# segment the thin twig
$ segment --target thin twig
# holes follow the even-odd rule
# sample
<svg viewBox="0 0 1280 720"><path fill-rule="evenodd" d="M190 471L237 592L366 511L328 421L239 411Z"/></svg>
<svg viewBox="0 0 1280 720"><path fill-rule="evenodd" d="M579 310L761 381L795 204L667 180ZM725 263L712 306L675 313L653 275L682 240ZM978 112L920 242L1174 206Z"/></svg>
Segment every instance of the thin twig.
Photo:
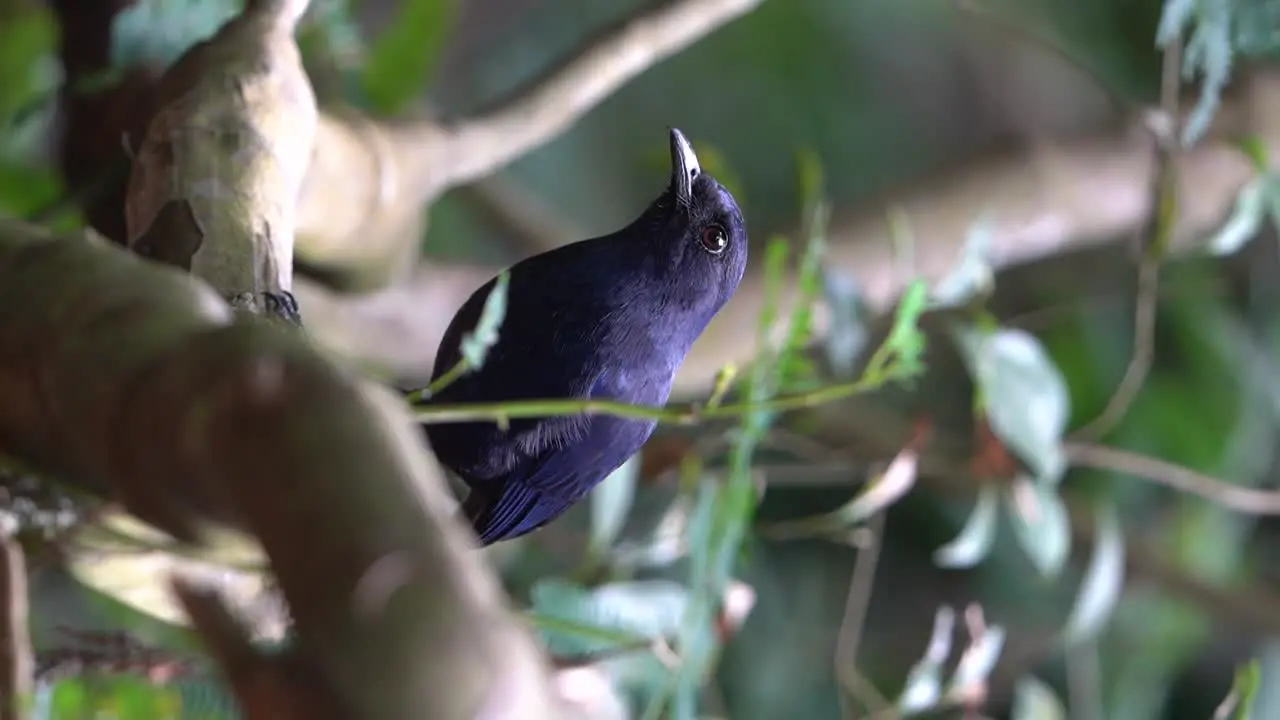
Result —
<svg viewBox="0 0 1280 720"><path fill-rule="evenodd" d="M1234 511L1250 515L1280 515L1280 492L1235 485L1205 474L1157 459L1122 450L1098 445L1067 441L1063 446L1068 462L1075 466L1111 471L1129 475L1168 487L1177 491L1195 495Z"/></svg>
<svg viewBox="0 0 1280 720"><path fill-rule="evenodd" d="M486 112L441 129L451 137L446 138L436 177L446 188L475 181L556 136L626 83L659 62L679 52L725 24L757 7L762 0L665 0L603 32L565 62L521 86Z"/></svg>
<svg viewBox="0 0 1280 720"><path fill-rule="evenodd" d="M886 522L887 511L881 510L870 519L866 527L866 540L859 549L855 563L846 600L845 611L840 624L834 656L835 675L840 678L843 668L856 668L859 644L873 588ZM843 718L848 720L857 717L845 693L838 694ZM857 698L865 703L875 700L874 696ZM881 712L884 707L875 707L872 712Z"/></svg>
<svg viewBox="0 0 1280 720"><path fill-rule="evenodd" d="M18 720L30 715L22 709L30 701L33 684L34 661L28 625L28 592L25 560L21 549L13 538L5 534L0 540L0 581L4 582L0 590L0 600L3 604L3 636L0 640L0 655L3 659L3 669L0 674L0 720Z"/></svg>
<svg viewBox="0 0 1280 720"><path fill-rule="evenodd" d="M1159 296L1158 286L1159 270L1159 260L1144 254L1139 263L1132 354L1123 376L1101 413L1088 423L1071 434L1072 438L1081 441L1094 441L1101 438L1121 421L1144 385L1153 361L1155 328Z"/></svg>
<svg viewBox="0 0 1280 720"><path fill-rule="evenodd" d="M541 399L492 403L426 404L413 408L419 424L435 424L490 420L500 423L514 419L580 415L608 415L621 418L650 420L673 425L693 425L707 420L739 417L761 411L780 412L812 407L844 399L871 390L905 374L898 370L895 363L891 363L879 372L869 373L856 381L838 384L802 393L777 397L765 402L743 402L708 408L696 403L679 406L660 407L601 400Z"/></svg>
<svg viewBox="0 0 1280 720"><path fill-rule="evenodd" d="M1178 149L1181 42L1177 39L1166 48L1163 58L1159 115L1149 122L1156 144L1156 169L1150 192L1151 219L1139 241L1138 275L1132 355L1121 381L1100 414L1093 420L1073 433L1072 437L1081 441L1093 441L1101 438L1122 420L1146 381L1153 360L1155 327L1159 295L1158 279L1160 265L1168 251L1178 222L1179 188L1176 166Z"/></svg>

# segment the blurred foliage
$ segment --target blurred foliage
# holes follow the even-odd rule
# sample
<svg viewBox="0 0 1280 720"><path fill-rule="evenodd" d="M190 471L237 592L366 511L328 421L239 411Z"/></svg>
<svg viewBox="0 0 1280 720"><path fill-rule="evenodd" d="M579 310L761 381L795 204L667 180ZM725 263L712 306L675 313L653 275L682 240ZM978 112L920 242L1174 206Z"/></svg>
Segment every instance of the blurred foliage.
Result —
<svg viewBox="0 0 1280 720"><path fill-rule="evenodd" d="M958 3L774 1L637 79L570 131L504 172L588 235L628 217L654 193L659 166L653 128L676 124L693 136L705 167L737 193L748 211L771 298L793 284L803 296L780 342L759 332L759 357L727 378L719 403L752 405L676 467L677 490L653 487L631 462L547 534L564 531L587 558L564 557L528 541L495 553L510 588L553 652L602 673L636 717L815 718L848 717L846 705L920 710L961 707L989 681L992 716L1060 718L1083 696L1108 719L1205 717L1270 718L1280 712L1277 643L1256 628L1244 631L1223 598L1274 597L1279 542L1275 521L1248 517L1111 472L1064 467L1062 434L1098 415L1126 368L1134 334L1133 287L1084 298L1074 279L1125 259L1098 252L995 273L986 259L984 218L974 217L965 258L936 286L912 285L897 307L897 321L879 343L855 283L823 266L822 256L841 210L899 183L918 182L1015 133L974 78L972 29L985 21ZM1245 188L1205 256L1164 266L1152 368L1128 412L1104 441L1252 486L1270 480L1280 405L1276 179L1265 172ZM303 34L308 66L341 73L338 97L379 116L411 111L424 88L450 113L477 107L531 77L592 30L638 3L567 0L556 3L463 3L408 0L369 5L317 1ZM807 460L801 451L776 448L776 398L870 375L877 382L946 371L925 359L941 345L956 352L959 377L973 385L971 418L1023 473L1016 480L950 496L921 479L911 451L827 487L774 486L758 501L759 473ZM1133 104L1157 97L1160 47L1184 41L1183 74L1203 83L1183 141L1195 142L1241 58L1272 58L1280 44L1280 4L1273 0L989 1L980 9L1055 46ZM0 210L27 216L58 200L62 186L43 152L56 82L56 27L42 4L9 2L0 13ZM208 676L178 679L167 690L127 677L86 675L47 682L36 699L41 717L157 717L219 717L231 714L229 700ZM114 30L116 63L167 62L210 33L240 4L231 0L145 0L121 15ZM190 637L91 591L37 583L37 650L66 650L59 626L128 626L130 635L174 655L190 651ZM427 249L487 261L510 251L495 224L453 192L434 209ZM844 655L851 576L877 552L880 558L852 657ZM1209 587L1212 601L1134 580L1152 572L1152 552L1181 583ZM825 305L830 326L818 355L806 354L817 304ZM1016 108L1039 79L995 78ZM475 363L502 316L497 310L476 336ZM946 312L945 333L923 332L923 318ZM1051 88L1075 105L1074 90ZM975 600L988 618L973 623Z"/></svg>

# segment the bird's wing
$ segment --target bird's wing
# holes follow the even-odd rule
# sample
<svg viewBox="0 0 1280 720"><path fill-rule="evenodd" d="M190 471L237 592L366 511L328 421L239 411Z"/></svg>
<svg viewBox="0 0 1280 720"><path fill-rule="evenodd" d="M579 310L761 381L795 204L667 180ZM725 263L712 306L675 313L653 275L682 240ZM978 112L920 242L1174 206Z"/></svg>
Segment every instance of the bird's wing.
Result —
<svg viewBox="0 0 1280 720"><path fill-rule="evenodd" d="M475 502L468 498L467 513L483 544L517 537L533 531L554 519L583 497L609 472L619 466L640 447L648 433L646 423L596 415L585 424L585 432L575 443L561 447L547 446L538 456L528 457L523 467L512 472L500 486L473 490Z"/></svg>

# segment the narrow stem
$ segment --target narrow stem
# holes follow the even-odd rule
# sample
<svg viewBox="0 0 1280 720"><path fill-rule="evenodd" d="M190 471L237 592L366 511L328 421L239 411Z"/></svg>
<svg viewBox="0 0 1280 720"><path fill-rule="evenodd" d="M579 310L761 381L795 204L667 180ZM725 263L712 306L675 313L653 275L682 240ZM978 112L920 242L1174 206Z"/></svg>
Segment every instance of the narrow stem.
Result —
<svg viewBox="0 0 1280 720"><path fill-rule="evenodd" d="M568 416L580 414L613 416L627 419L650 420L673 425L692 425L705 420L737 417L761 411L779 412L816 406L846 398L878 387L897 374L896 362L883 369L868 373L858 380L793 395L777 397L769 401L736 403L709 408L696 403L679 406L658 407L603 400L540 399L507 402L419 406L415 408L417 421L423 424L435 424L487 420L502 422L512 419Z"/></svg>

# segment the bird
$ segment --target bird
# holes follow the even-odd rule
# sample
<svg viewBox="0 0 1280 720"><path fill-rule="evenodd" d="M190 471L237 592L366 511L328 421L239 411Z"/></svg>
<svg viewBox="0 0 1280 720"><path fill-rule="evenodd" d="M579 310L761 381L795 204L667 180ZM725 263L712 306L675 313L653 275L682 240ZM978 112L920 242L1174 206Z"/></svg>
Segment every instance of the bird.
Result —
<svg viewBox="0 0 1280 720"><path fill-rule="evenodd" d="M747 265L748 241L744 217L733 195L715 178L702 170L691 144L679 129L669 128L671 175L665 190L631 223L611 234L572 242L521 260L507 269L507 310L482 363L429 396L425 404L487 403L539 399L604 400L659 407L667 402L675 374L696 339L737 290ZM656 427L656 420L579 413L571 416L512 419L503 427L491 420L423 424L425 436L438 461L466 484L469 491L460 508L483 546L524 536L554 521L642 448ZM433 366L432 383L459 364L463 336L474 330L499 274L480 287L457 310L440 341Z"/></svg>

